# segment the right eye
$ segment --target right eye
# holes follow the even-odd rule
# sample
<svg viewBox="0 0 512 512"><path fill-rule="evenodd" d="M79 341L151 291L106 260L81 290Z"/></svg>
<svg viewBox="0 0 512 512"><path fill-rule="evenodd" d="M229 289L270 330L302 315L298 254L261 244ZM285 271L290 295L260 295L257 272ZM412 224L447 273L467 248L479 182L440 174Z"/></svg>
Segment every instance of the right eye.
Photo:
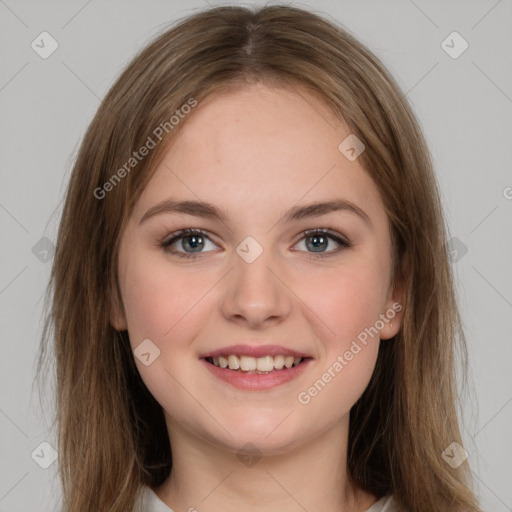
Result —
<svg viewBox="0 0 512 512"><path fill-rule="evenodd" d="M208 236L204 231L197 229L184 229L172 234L170 238L167 239L161 244L165 251L166 252L182 258L196 258L198 255L209 251L200 251L204 247L206 240L213 244ZM168 249L171 247L181 240L181 248L185 251L173 250ZM191 248L191 252L187 252L187 248Z"/></svg>

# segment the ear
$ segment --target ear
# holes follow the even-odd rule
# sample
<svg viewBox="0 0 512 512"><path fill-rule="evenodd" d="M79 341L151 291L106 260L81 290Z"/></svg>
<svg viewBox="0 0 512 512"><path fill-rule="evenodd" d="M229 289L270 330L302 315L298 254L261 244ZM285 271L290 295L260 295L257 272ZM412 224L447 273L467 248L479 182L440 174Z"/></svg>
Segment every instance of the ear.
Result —
<svg viewBox="0 0 512 512"><path fill-rule="evenodd" d="M380 340L386 340L392 338L399 332L402 326L405 306L405 288L403 279L396 279L390 288L383 313L381 317L385 326L380 330Z"/></svg>
<svg viewBox="0 0 512 512"><path fill-rule="evenodd" d="M112 295L110 310L110 322L113 327L118 331L122 331L127 330L127 324L126 317L120 293L118 289Z"/></svg>

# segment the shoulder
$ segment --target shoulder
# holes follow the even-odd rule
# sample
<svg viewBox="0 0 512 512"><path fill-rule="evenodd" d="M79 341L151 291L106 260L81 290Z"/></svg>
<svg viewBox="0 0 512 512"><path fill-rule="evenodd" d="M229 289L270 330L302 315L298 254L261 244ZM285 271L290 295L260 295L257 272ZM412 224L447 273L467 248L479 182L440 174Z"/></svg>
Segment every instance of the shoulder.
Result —
<svg viewBox="0 0 512 512"><path fill-rule="evenodd" d="M153 490L148 487L144 487L141 492L137 510L137 512L175 512L163 503L153 491ZM364 512L402 512L392 495L385 496L380 499Z"/></svg>
<svg viewBox="0 0 512 512"><path fill-rule="evenodd" d="M397 503L392 495L388 495L381 498L369 508L364 512L402 512Z"/></svg>
<svg viewBox="0 0 512 512"><path fill-rule="evenodd" d="M146 486L142 489L139 500L137 505L136 512L175 512L171 509L165 503L161 501L152 489Z"/></svg>

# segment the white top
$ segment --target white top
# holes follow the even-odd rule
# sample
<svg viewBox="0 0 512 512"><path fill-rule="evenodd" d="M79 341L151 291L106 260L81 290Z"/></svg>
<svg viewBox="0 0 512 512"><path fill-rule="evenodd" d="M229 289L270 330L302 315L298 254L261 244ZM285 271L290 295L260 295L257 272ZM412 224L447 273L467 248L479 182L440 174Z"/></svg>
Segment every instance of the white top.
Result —
<svg viewBox="0 0 512 512"><path fill-rule="evenodd" d="M157 497L158 496L148 487L146 487L141 501L142 507L139 512L175 512ZM383 497L364 512L398 512L395 501L391 495Z"/></svg>

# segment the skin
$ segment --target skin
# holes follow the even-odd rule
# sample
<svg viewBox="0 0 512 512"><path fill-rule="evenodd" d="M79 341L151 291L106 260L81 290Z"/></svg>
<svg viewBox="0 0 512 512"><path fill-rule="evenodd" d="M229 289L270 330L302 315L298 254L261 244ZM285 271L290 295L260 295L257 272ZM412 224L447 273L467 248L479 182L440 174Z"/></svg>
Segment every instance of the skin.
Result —
<svg viewBox="0 0 512 512"><path fill-rule="evenodd" d="M379 335L369 339L368 343L306 406L297 400L298 393L305 391L348 349L359 333L372 326L401 296L392 293L389 223L378 190L357 159L351 163L337 148L350 131L318 99L305 92L254 84L243 89L214 95L201 102L190 114L137 202L121 238L118 271L122 302L111 317L115 328L128 330L133 349L148 338L160 349L160 355L148 367L135 358L142 379L164 409L173 455L173 470L169 479L154 492L173 510L231 511L320 510L327 512L364 512L378 498L348 485L346 470L349 411L368 385L378 356ZM307 370L290 382L266 391L242 391L211 375L197 357L202 353L245 341L254 344L278 344L308 353L314 358ZM226 210L227 222L174 213L162 213L140 223L147 210L168 198L207 201ZM289 223L279 223L284 213L295 205L337 198L351 201L367 213L372 226L350 211L338 211ZM160 244L174 232L187 228L202 229L210 235L197 259L184 259L165 251ZM344 248L331 239L321 252L314 252L302 231L315 228L329 228L350 240L352 247ZM238 245L250 234L264 250L253 263L247 263L235 252ZM263 457L248 465L237 456L245 444L252 443ZM382 340L392 337L400 330L402 311L379 332ZM188 238L176 241L170 250L192 253Z"/></svg>

